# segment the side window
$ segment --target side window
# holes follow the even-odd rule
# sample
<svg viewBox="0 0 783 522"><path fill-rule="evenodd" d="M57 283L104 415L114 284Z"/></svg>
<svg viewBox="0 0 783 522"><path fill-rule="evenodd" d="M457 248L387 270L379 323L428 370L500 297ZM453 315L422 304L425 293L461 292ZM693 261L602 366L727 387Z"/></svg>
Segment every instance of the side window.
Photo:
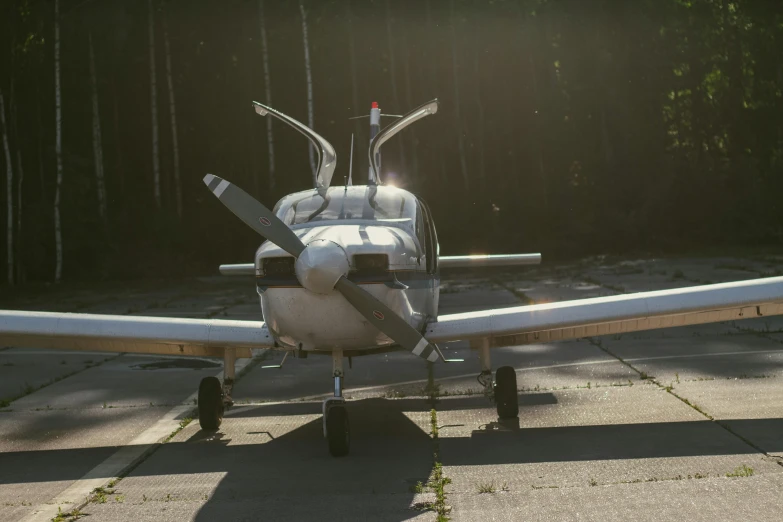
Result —
<svg viewBox="0 0 783 522"><path fill-rule="evenodd" d="M417 207L416 226L416 235L422 250L421 255L428 256L429 253L427 243L426 231L426 227L424 219L424 208L420 203Z"/></svg>
<svg viewBox="0 0 783 522"><path fill-rule="evenodd" d="M435 273L437 266L437 262L436 241L434 235L434 227L431 219L429 215L429 208L420 200L420 214L423 220L424 236L424 246L426 254L426 268L428 273Z"/></svg>

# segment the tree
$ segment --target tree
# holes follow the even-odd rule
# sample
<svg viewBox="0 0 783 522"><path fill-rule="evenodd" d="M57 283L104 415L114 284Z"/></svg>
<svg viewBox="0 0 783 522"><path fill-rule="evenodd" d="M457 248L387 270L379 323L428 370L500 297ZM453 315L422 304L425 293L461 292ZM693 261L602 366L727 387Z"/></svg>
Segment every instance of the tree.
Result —
<svg viewBox="0 0 783 522"><path fill-rule="evenodd" d="M55 15L54 22L55 26L54 49L55 81L55 122L56 142L55 149L57 174L55 187L54 210L55 245L56 252L55 283L62 279L63 263L63 251L60 207L63 176L62 133L62 111L60 65L60 19L59 0L55 0Z"/></svg>
<svg viewBox="0 0 783 522"><path fill-rule="evenodd" d="M299 4L302 22L302 31L306 77L307 89L308 115L308 126L314 130L313 86L312 83L312 76L308 37L308 31L305 7L300 0ZM315 186L317 177L315 157L315 152L312 144L308 145L309 160L312 173L313 185Z"/></svg>
<svg viewBox="0 0 783 522"><path fill-rule="evenodd" d="M108 227L107 216L107 206L104 176L103 148L102 144L101 125L97 83L94 50L93 45L92 33L88 34L89 46L90 72L92 101L92 127L93 141L94 163L98 201L98 208L100 217L105 227Z"/></svg>
<svg viewBox="0 0 783 522"><path fill-rule="evenodd" d="M171 55L168 26L168 14L164 13L163 18L164 38L164 42L166 58L166 64L167 84L169 96L169 103L170 121L172 136L172 146L176 207L178 218L182 219L182 191L180 177L180 161L175 98L174 86L171 61Z"/></svg>
<svg viewBox="0 0 783 522"><path fill-rule="evenodd" d="M0 122L2 133L3 144L6 161L6 177L7 229L7 281L9 285L14 285L14 245L13 240L14 234L13 207L14 209L13 194L13 164L9 143L8 132L5 115L5 104L3 92L0 90Z"/></svg>
<svg viewBox="0 0 783 522"><path fill-rule="evenodd" d="M258 5L258 11L260 31L265 93L266 98L264 102L268 105L272 105L271 84L271 78L269 66L268 48L267 43L266 25L264 11L264 0L259 0ZM275 168L274 141L272 125L274 118L266 118L269 171L268 176L269 190L273 189L276 183L275 176Z"/></svg>
<svg viewBox="0 0 783 522"><path fill-rule="evenodd" d="M153 179L155 204L159 210L162 206L162 201L160 183L159 133L157 107L157 81L155 59L154 16L153 4L152 0L148 0L148 33L149 49L151 113L152 137L152 147Z"/></svg>

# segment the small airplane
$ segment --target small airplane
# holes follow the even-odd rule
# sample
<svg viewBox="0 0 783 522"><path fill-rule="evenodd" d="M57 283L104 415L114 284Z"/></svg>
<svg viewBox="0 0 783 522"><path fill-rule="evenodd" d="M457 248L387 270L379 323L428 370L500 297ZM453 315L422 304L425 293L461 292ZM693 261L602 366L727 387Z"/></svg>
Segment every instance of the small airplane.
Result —
<svg viewBox="0 0 783 522"><path fill-rule="evenodd" d="M499 418L518 417L518 393L514 367L500 367L493 376L490 353L493 348L783 314L783 276L770 278L438 316L440 268L524 265L540 263L540 254L440 257L435 226L427 204L406 190L383 184L380 175L380 146L407 126L438 111L436 99L402 116L381 131L379 107L374 102L370 114L369 172L367 185L353 185L350 169L344 186L330 186L336 166L336 151L329 142L302 123L261 103L252 102L257 114L278 118L308 138L320 157L312 189L285 196L270 210L231 182L208 173L203 182L228 209L267 240L257 249L253 264L221 265L223 275L254 275L264 321L161 318L0 310L0 345L62 349L195 356L224 357L223 382L213 376L202 379L198 393L199 422L203 430L216 430L221 424L225 410L233 404L232 395L237 357L252 357L252 349L262 348L286 351L279 368L289 355L327 354L333 358L334 395L323 402L323 429L330 453L336 457L349 453L350 433L344 392L344 359L405 349L430 362L448 362L437 344L466 339L478 353L480 364L479 383L495 402Z"/></svg>

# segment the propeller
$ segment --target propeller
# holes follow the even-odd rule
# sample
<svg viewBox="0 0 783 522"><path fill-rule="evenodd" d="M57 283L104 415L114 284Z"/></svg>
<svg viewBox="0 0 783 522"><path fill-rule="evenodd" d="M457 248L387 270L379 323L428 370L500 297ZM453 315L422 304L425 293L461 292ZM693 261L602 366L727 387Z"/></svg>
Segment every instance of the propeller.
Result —
<svg viewBox="0 0 783 522"><path fill-rule="evenodd" d="M315 240L305 246L292 230L266 207L237 186L217 176L208 173L203 181L218 199L233 213L262 236L296 258L295 267L297 278L306 289L325 294L335 290L341 293L354 308L381 332L398 344L432 363L443 356L436 345L426 340L420 333L386 305L347 278L349 265L347 256L341 246L326 240Z"/></svg>

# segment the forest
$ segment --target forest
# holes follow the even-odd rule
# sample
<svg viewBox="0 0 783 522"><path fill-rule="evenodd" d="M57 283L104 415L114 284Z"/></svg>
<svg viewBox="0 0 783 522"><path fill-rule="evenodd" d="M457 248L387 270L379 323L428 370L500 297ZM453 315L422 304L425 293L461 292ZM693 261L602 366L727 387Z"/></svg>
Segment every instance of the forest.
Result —
<svg viewBox="0 0 783 522"><path fill-rule="evenodd" d="M312 188L312 161L307 140L288 126L253 113L251 101L261 101L311 126L334 145L339 156L333 184L344 184L354 135L354 183L367 179L368 119L350 119L367 114L373 100L388 114L401 114L434 98L440 99L439 113L405 130L383 147L383 180L415 192L431 206L443 254L543 252L546 260L596 254L662 253L707 248L776 247L783 239L783 3L771 0L26 0L0 0L0 273L0 284L216 274L218 263L249 262L261 239L229 212L205 188L201 179L209 172L235 182L270 207L286 193Z"/></svg>

